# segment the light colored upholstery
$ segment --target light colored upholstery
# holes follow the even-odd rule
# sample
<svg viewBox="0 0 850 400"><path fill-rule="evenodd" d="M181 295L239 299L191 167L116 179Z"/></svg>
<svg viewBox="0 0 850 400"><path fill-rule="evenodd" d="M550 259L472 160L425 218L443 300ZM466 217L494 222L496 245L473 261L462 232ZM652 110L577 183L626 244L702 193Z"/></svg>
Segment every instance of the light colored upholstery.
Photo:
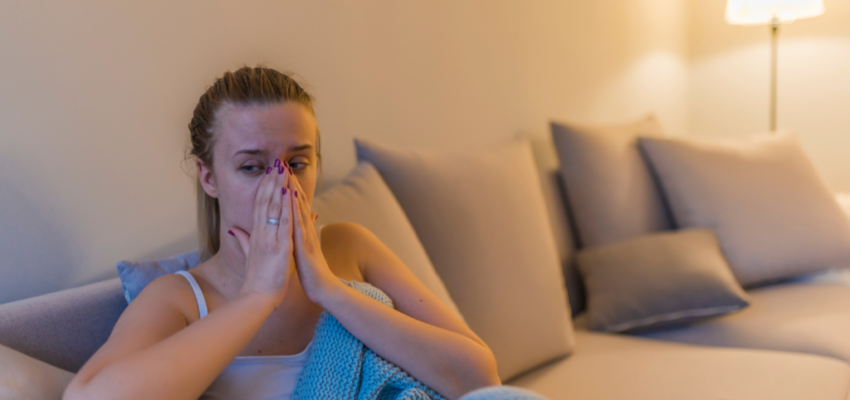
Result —
<svg viewBox="0 0 850 400"><path fill-rule="evenodd" d="M567 399L596 400L626 399L631 400L708 400L731 399L762 400L846 400L850 386L850 366L833 359L812 355L741 349L716 348L657 341L620 335L587 332L579 330L576 334L577 345L574 353L568 358L556 361L506 383L535 391L554 400Z"/></svg>
<svg viewBox="0 0 850 400"><path fill-rule="evenodd" d="M736 311L748 305L747 296L734 277L720 249L717 239L711 229L692 229L650 234L608 245L586 249L578 253L577 261L586 285L588 296L588 315L590 327L594 330L612 332L656 329L666 326L680 325L700 319Z"/></svg>
<svg viewBox="0 0 850 400"><path fill-rule="evenodd" d="M434 268L406 215L374 166L366 162L360 162L342 181L315 197L312 204L312 212L318 213L317 226L343 221L358 223L368 229L399 257L417 278L421 282L457 315L464 319Z"/></svg>
<svg viewBox="0 0 850 400"><path fill-rule="evenodd" d="M0 399L7 400L57 400L61 398L65 388L74 376L74 374L51 365L4 346L0 345Z"/></svg>
<svg viewBox="0 0 850 400"><path fill-rule="evenodd" d="M566 198L560 171L557 167L544 167L539 169L541 187L544 200L546 204L560 260L572 314L576 315L585 309L585 293L581 278L578 274L574 259L576 248L574 228L571 223L567 210Z"/></svg>
<svg viewBox="0 0 850 400"><path fill-rule="evenodd" d="M835 274L835 279L817 279L810 282L796 282L766 287L749 291L750 306L742 311L695 324L686 328L647 333L641 336L657 339L704 345L789 351L827 356L850 362L850 283L841 280L841 274Z"/></svg>
<svg viewBox="0 0 850 400"><path fill-rule="evenodd" d="M552 137L559 161L573 218L577 226L582 247L590 247L608 244L649 233L671 229L672 224L658 189L637 145L637 136L665 136L662 128L653 114L626 124L593 126L559 122L551 122Z"/></svg>
<svg viewBox="0 0 850 400"><path fill-rule="evenodd" d="M661 182L664 194L679 228L709 228L715 230L730 266L741 285L748 287L826 269L831 266L850 263L850 224L819 174L804 152L795 134L784 132L771 135L759 135L748 140L645 137L639 140Z"/></svg>
<svg viewBox="0 0 850 400"><path fill-rule="evenodd" d="M572 349L572 328L563 275L530 145L526 138L515 138L503 143L471 149L436 150L404 150L359 139L355 140L358 160L371 162L377 168L406 213L435 267L470 326L488 345L496 356L500 378L505 380L552 359L567 355Z"/></svg>
<svg viewBox="0 0 850 400"><path fill-rule="evenodd" d="M114 325L127 306L127 302L122 292L121 283L119 277L107 280L0 305L0 344L4 345L57 367L76 373L94 352L103 345L111 333Z"/></svg>

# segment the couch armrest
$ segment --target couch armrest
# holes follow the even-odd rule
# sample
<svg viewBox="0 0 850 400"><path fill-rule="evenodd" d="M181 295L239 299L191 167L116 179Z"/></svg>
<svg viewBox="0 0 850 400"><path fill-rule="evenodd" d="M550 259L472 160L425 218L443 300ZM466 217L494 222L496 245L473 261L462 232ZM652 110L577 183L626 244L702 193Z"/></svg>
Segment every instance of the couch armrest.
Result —
<svg viewBox="0 0 850 400"><path fill-rule="evenodd" d="M0 343L11 348L65 370L76 373L82 366L108 338L114 325L127 306L119 278L103 281L0 305Z"/></svg>

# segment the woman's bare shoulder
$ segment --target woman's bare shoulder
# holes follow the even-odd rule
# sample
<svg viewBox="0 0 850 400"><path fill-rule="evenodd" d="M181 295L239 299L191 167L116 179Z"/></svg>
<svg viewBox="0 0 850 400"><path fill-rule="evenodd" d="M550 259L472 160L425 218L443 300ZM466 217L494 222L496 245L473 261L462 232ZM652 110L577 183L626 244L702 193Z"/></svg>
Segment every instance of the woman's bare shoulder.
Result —
<svg viewBox="0 0 850 400"><path fill-rule="evenodd" d="M107 365L129 354L147 347L170 336L188 325L185 314L188 301L194 301L191 287L184 277L172 273L157 278L148 284L128 306L120 316L107 340L84 365L70 385L76 385L89 380Z"/></svg>
<svg viewBox="0 0 850 400"><path fill-rule="evenodd" d="M158 277L152 281L142 290L134 301L140 300L140 306L164 307L173 307L181 311L187 321L196 320L199 318L199 312L193 290L188 280L184 277L175 273L170 273Z"/></svg>
<svg viewBox="0 0 850 400"><path fill-rule="evenodd" d="M364 276L360 267L362 257L360 244L363 236L363 230L367 229L358 223L343 221L345 222L335 222L324 226L321 231L321 236L322 251L331 270L339 277L349 281L351 280L364 281Z"/></svg>

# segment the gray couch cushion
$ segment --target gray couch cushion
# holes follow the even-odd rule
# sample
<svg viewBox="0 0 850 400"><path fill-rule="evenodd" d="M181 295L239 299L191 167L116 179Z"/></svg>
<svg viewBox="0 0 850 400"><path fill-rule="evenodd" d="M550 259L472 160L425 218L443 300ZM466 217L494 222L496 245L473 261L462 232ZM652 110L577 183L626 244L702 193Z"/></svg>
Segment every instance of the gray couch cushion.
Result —
<svg viewBox="0 0 850 400"><path fill-rule="evenodd" d="M576 334L577 345L574 355L554 362L504 383L529 389L554 399L608 400L613 399L644 400L707 400L730 399L767 400L846 400L850 383L850 366L843 362L819 356L757 350L713 348L650 340L619 335L596 333L578 330Z"/></svg>
<svg viewBox="0 0 850 400"><path fill-rule="evenodd" d="M711 228L716 232L725 255L738 281L746 288L850 263L850 223L814 166L804 152L795 134L784 132L779 134L756 136L749 140L674 138L640 138L639 142L661 182L664 193L679 228Z"/></svg>
<svg viewBox="0 0 850 400"><path fill-rule="evenodd" d="M665 136L662 128L654 116L650 115L626 124L591 126L560 122L551 122L551 131L573 217L577 227L582 248L608 244L649 233L671 229L672 223L655 182L641 155L637 142L638 135Z"/></svg>
<svg viewBox="0 0 850 400"><path fill-rule="evenodd" d="M403 149L355 138L358 160L370 162L376 167L403 208L440 276L469 325L491 348L496 358L500 377L506 379L548 361L570 353L572 348L570 312L558 255L530 144L525 137L516 137L500 143L476 148L444 150Z"/></svg>
<svg viewBox="0 0 850 400"><path fill-rule="evenodd" d="M779 350L814 354L831 357L850 362L850 287L847 282L833 282L827 279L820 279L810 283L794 282L756 289L748 291L751 305L740 312L697 323L688 327L649 333L641 335L650 338L687 343L716 346Z"/></svg>
<svg viewBox="0 0 850 400"><path fill-rule="evenodd" d="M200 253L198 249L167 258L154 261L131 261L125 260L119 261L116 265L121 281L123 292L127 302L130 303L142 290L148 284L158 277L163 275L187 270L199 264Z"/></svg>
<svg viewBox="0 0 850 400"><path fill-rule="evenodd" d="M123 295L119 278L109 280L0 305L0 344L4 345L57 367L76 373L82 366L108 338L119 317L128 304Z"/></svg>
<svg viewBox="0 0 850 400"><path fill-rule="evenodd" d="M716 236L709 229L694 229L646 235L612 244L584 250L576 256L588 294L588 315L590 327L594 330L613 332L642 331L686 323L739 310L748 305L747 296L733 275L720 249Z"/></svg>

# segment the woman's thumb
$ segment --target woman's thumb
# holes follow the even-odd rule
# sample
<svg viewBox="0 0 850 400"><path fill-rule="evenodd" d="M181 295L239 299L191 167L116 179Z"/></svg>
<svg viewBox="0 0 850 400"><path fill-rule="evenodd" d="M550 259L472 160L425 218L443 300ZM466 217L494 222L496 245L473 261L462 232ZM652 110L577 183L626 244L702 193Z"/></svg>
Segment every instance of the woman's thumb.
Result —
<svg viewBox="0 0 850 400"><path fill-rule="evenodd" d="M227 232L236 238L246 258L249 253L250 249L250 235L238 228L234 227Z"/></svg>

